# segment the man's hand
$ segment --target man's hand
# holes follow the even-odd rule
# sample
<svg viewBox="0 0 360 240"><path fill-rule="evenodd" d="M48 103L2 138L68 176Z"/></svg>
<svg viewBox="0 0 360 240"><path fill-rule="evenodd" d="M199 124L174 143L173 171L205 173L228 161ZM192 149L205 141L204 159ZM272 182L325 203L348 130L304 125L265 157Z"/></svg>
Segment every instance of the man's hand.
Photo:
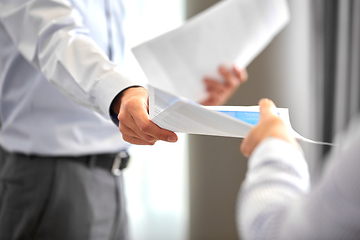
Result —
<svg viewBox="0 0 360 240"><path fill-rule="evenodd" d="M289 130L286 125L284 121L277 115L276 110L276 106L271 100L267 99L263 99L259 102L260 110L260 117L259 124L252 129L248 135L243 141L240 148L243 155L247 157L251 155L253 151L259 143L268 137L272 137L279 138L283 140L288 142L293 145L297 148L301 148L295 138L290 135Z"/></svg>
<svg viewBox="0 0 360 240"><path fill-rule="evenodd" d="M113 107L118 109L113 112L119 112L118 116L119 122L119 129L123 136L124 140L130 143L138 145L154 145L156 141L161 140L169 142L177 142L177 136L175 133L165 129L160 128L149 119L148 110L148 93L146 89L141 87L134 87L127 89L116 99L116 102Z"/></svg>
<svg viewBox="0 0 360 240"><path fill-rule="evenodd" d="M206 86L206 89L208 93L208 98L199 103L203 105L210 106L223 105L233 94L242 83L246 82L248 75L246 69L240 69L234 65L231 70L224 66L220 66L218 70L220 74L224 80L220 82L214 79L207 77L204 78L204 82Z"/></svg>

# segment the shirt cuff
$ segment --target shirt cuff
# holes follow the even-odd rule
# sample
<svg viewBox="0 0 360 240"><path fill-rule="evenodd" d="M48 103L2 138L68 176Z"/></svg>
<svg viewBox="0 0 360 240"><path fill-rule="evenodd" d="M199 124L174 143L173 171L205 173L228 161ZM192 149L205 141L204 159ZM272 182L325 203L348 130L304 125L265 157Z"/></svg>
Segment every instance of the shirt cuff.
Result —
<svg viewBox="0 0 360 240"><path fill-rule="evenodd" d="M113 111L112 110L112 105L113 105L115 100L126 90L130 88L137 87L143 87L139 85L133 85L135 86L131 86L124 89L116 95L110 105L109 110L109 114L110 118L114 123L115 125L119 126L118 114L117 114Z"/></svg>
<svg viewBox="0 0 360 240"><path fill-rule="evenodd" d="M98 104L102 112L110 117L114 122L113 118L116 114L112 114L110 110L111 108L111 104L116 97L123 91L131 87L144 86L131 81L126 77L120 73L118 67L107 73L107 75L98 82L96 88L96 95L98 100ZM117 120L117 115L116 118Z"/></svg>
<svg viewBox="0 0 360 240"><path fill-rule="evenodd" d="M114 112L111 110L110 111L110 118L113 122L115 125L119 126L119 121L117 117L119 116Z"/></svg>

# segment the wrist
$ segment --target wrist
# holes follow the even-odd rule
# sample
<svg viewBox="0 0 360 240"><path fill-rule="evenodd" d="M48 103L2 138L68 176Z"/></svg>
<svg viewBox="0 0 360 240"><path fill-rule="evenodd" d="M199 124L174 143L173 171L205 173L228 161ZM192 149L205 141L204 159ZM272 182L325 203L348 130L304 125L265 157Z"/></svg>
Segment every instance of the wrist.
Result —
<svg viewBox="0 0 360 240"><path fill-rule="evenodd" d="M132 86L124 89L116 95L112 102L110 106L110 112L117 115L118 114L119 114L120 107L121 105L121 101L124 94L127 90L135 88L144 88L140 86Z"/></svg>

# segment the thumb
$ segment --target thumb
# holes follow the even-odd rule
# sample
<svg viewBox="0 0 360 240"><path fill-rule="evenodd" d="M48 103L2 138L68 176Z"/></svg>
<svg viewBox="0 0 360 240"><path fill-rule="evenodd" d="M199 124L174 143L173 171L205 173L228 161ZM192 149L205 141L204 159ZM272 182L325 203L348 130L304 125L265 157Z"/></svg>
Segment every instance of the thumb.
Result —
<svg viewBox="0 0 360 240"><path fill-rule="evenodd" d="M269 99L265 98L259 101L260 113L260 121L266 117L270 116L272 115L277 116L276 106L275 106L274 102Z"/></svg>

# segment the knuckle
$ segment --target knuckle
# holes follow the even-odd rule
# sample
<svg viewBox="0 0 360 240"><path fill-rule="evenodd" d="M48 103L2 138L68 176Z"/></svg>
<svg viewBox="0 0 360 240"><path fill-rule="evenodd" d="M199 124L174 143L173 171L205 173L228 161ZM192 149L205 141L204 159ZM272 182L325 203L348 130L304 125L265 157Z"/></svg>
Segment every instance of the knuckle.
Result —
<svg viewBox="0 0 360 240"><path fill-rule="evenodd" d="M132 108L134 104L131 98L129 99L125 102L124 101L124 105L123 103L125 109L131 109Z"/></svg>
<svg viewBox="0 0 360 240"><path fill-rule="evenodd" d="M228 88L232 89L236 87L238 85L236 81L232 80L230 82L229 80L228 87Z"/></svg>
<svg viewBox="0 0 360 240"><path fill-rule="evenodd" d="M126 120L126 114L124 114L121 110L119 114L118 113L118 118L119 122L125 122Z"/></svg>
<svg viewBox="0 0 360 240"><path fill-rule="evenodd" d="M161 131L157 134L157 138L163 140L167 139L166 136L166 134L162 131Z"/></svg>
<svg viewBox="0 0 360 240"><path fill-rule="evenodd" d="M139 127L139 128L142 132L147 133L149 131L150 127L150 123L148 122L144 122L140 124Z"/></svg>
<svg viewBox="0 0 360 240"><path fill-rule="evenodd" d="M125 124L119 124L119 130L124 136L128 135L126 134L128 130L126 126L123 125Z"/></svg>
<svg viewBox="0 0 360 240"><path fill-rule="evenodd" d="M146 136L142 137L144 141L150 142L154 142L155 140L155 138L149 135L144 135Z"/></svg>

